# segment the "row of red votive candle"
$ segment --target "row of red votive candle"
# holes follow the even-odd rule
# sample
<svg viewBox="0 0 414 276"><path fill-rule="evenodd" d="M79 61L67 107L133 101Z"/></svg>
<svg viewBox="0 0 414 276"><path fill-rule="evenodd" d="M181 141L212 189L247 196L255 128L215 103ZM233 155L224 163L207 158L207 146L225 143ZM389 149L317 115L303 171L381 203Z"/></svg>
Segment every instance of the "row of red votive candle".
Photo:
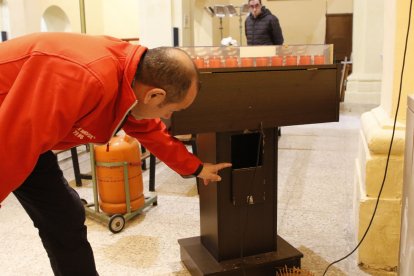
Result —
<svg viewBox="0 0 414 276"><path fill-rule="evenodd" d="M283 56L261 57L255 57L257 58L250 57L240 58L240 64L238 57L227 57L223 59L219 57L211 57L206 59L201 57L197 57L193 59L195 64L199 68L208 68L231 67L247 67L274 66L284 66L305 65L309 65L314 64L318 65L325 64L325 56L321 55L317 55L313 56L307 55L300 56L285 56L285 63Z"/></svg>

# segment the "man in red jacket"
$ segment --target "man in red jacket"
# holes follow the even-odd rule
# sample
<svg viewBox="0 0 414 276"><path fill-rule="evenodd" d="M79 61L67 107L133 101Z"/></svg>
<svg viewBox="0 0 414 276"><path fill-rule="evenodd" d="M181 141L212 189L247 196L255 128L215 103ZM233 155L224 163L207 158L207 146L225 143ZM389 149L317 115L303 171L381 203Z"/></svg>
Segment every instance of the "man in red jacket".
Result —
<svg viewBox="0 0 414 276"><path fill-rule="evenodd" d="M169 135L160 118L170 118L172 113L187 108L193 102L199 88L198 73L189 56L179 49L165 47L150 49L109 37L62 33L44 33L28 35L0 43L0 204L12 191L32 219L47 252L55 275L97 275L92 250L87 239L84 208L77 193L67 183L51 150L66 149L85 143L105 144L121 128L128 134L138 139L145 147L179 174L186 176L199 176L207 184L211 181L220 181L219 170L229 167L230 163L204 164L196 157L187 151L183 144Z"/></svg>

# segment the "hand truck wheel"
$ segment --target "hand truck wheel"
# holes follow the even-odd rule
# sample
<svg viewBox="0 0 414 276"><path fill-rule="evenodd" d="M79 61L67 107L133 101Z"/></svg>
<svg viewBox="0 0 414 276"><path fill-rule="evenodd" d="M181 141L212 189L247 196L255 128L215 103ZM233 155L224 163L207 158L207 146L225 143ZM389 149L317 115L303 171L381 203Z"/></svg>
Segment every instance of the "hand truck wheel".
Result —
<svg viewBox="0 0 414 276"><path fill-rule="evenodd" d="M116 214L112 216L111 217L109 221L109 230L113 233L115 234L121 232L123 229L125 225L125 219L122 215Z"/></svg>

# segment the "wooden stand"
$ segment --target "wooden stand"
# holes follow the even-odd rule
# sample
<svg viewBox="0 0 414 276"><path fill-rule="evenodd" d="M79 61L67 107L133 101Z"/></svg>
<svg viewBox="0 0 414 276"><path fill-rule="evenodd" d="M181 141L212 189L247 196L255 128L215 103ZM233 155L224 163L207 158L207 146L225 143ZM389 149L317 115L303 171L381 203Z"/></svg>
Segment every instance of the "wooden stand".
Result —
<svg viewBox="0 0 414 276"><path fill-rule="evenodd" d="M266 253L254 255L243 258L237 258L220 262L215 259L204 246L201 242L200 237L195 237L178 240L180 247L181 260L184 262L191 275L227 275L232 276L249 275L253 276L262 275L275 275L278 270L285 267L300 267L300 260L303 256L301 253L279 236L277 237L278 250Z"/></svg>
<svg viewBox="0 0 414 276"><path fill-rule="evenodd" d="M300 267L300 259L304 256L287 242L277 235L277 126L335 121L339 120L339 79L338 66L326 65L319 68L306 66L289 69L274 67L253 70L240 68L228 69L212 69L201 71L202 89L193 105L188 109L173 116L171 126L173 134L197 133L197 148L200 159L208 163L232 162L233 166L220 172L222 182L199 186L200 206L200 237L179 240L182 261L193 275L274 275L279 267Z"/></svg>

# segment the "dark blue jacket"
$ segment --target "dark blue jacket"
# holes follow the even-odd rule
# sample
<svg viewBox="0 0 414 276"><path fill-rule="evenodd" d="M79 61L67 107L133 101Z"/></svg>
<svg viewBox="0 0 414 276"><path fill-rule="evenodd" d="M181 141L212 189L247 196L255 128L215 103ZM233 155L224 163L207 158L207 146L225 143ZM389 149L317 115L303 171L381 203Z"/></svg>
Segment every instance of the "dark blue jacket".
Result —
<svg viewBox="0 0 414 276"><path fill-rule="evenodd" d="M251 12L247 17L245 21L245 32L247 40L247 45L282 45L284 41L282 31L279 22L278 18L271 13L266 7L262 6L261 12L257 18L254 18Z"/></svg>

